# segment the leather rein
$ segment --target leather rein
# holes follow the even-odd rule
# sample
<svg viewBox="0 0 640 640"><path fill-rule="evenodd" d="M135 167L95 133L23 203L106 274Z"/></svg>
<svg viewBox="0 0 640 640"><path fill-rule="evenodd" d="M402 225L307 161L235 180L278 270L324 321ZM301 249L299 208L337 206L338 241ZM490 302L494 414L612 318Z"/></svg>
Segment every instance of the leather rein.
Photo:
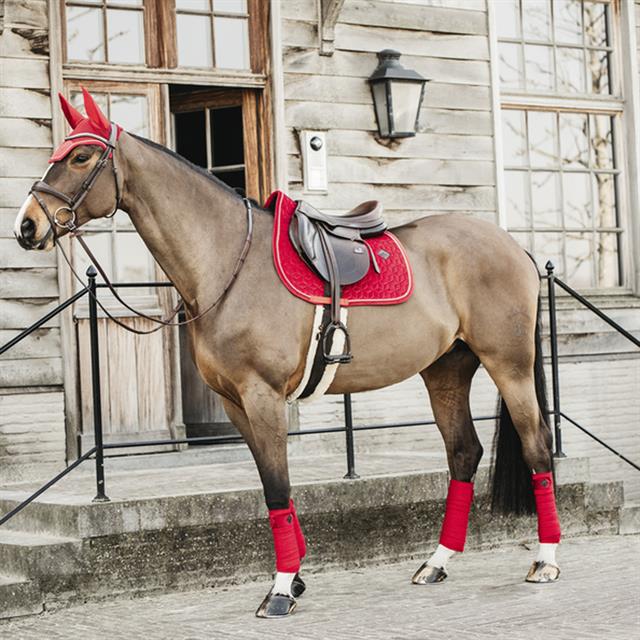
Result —
<svg viewBox="0 0 640 640"><path fill-rule="evenodd" d="M112 218L120 207L121 193L114 153L117 139L117 128L112 122L109 139L96 134L86 133L68 136L65 141L81 137L95 139L106 145L98 161L74 194L70 196L56 189L44 181L44 177L33 184L29 192L39 204L49 223L49 230L35 248L43 249L51 236L73 275L82 285L86 285L73 266L71 261L59 241L58 229L63 229L77 240L117 301L134 314L158 324L154 329L143 330L132 327L112 315L105 307L91 289L89 293L106 316L118 325L130 332L143 335L153 333L167 326L180 326L187 325L198 320L210 312L223 300L238 276L249 252L253 234L253 218L251 201L244 196L243 200L247 214L247 232L244 244L231 275L222 291L214 301L202 311L184 321L173 321L182 307L188 305L181 299L167 318L158 318L150 316L132 307L123 300L83 238L77 224L77 209L82 203L111 158L111 164L115 187L115 203L111 212L103 217ZM65 203L52 214L39 193L51 195ZM59 214L65 211L70 215L66 221L60 219Z"/></svg>

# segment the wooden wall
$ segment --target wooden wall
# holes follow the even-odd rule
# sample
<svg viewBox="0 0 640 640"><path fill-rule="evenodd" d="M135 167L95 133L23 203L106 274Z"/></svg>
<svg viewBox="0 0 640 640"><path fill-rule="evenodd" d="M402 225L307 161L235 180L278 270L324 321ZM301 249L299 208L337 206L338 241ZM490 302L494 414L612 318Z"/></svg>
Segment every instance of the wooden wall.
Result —
<svg viewBox="0 0 640 640"><path fill-rule="evenodd" d="M0 258L0 345L4 343L59 302L55 253L26 252L17 245L12 232L15 217L32 183L45 170L51 147L51 104L49 88L47 0L6 0L0 38ZM48 474L50 467L60 467L64 461L64 416L62 386L63 381L59 323L57 319L0 358L0 480Z"/></svg>
<svg viewBox="0 0 640 640"><path fill-rule="evenodd" d="M285 104L289 189L294 196L302 196L302 170L297 131L301 129L327 129L329 187L327 195L303 195L310 203L331 211L343 211L372 196L383 201L388 219L393 225L423 215L454 211L470 212L491 220L495 220L495 196L487 19L484 0L429 1L411 5L400 1L346 0L335 28L335 53L330 57L318 56L316 0L289 0L281 2ZM378 140L370 89L367 79L377 65L377 51L393 47L402 53L401 62L431 80L427 86L416 137L391 143Z"/></svg>

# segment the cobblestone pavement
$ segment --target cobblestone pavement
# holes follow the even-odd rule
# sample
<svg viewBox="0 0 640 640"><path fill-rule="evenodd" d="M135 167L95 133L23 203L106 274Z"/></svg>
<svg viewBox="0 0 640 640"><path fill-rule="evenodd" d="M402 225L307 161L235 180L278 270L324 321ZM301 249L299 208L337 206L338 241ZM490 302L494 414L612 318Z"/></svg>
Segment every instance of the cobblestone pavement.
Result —
<svg viewBox="0 0 640 640"><path fill-rule="evenodd" d="M630 640L640 637L640 535L570 539L562 544L559 555L562 571L560 582L550 585L529 585L522 581L533 552L521 547L469 553L452 560L448 582L419 588L408 581L418 562L403 562L351 570L333 571L306 576L308 588L293 616L283 620L258 620L252 614L270 586L267 581L221 589L181 593L104 603L95 603L11 622L0 626L0 638L16 640L147 640L261 639L326 640L494 639L525 640L548 638L556 640Z"/></svg>

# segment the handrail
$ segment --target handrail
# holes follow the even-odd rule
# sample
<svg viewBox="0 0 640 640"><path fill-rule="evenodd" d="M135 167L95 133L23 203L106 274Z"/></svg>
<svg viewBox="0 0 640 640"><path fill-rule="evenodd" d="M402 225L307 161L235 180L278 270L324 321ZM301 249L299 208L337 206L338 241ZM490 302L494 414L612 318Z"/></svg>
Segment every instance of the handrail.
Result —
<svg viewBox="0 0 640 640"><path fill-rule="evenodd" d="M96 467L96 484L97 492L94 501L101 502L109 501L105 491L104 466L104 451L108 450L180 444L210 443L217 444L241 441L241 435L170 438L158 440L103 443L101 400L97 305L96 301L98 289L107 287L107 283L97 283L95 270L90 266L87 270L88 285L56 307L0 348L0 355L4 353L85 295L89 294L89 310L94 429L95 445L0 519L0 525L4 524L83 462L94 456ZM555 457L564 457L561 438L561 420L564 419L640 472L640 466L629 459L564 413L560 407L559 362L557 332L555 286L559 286L639 348L640 341L580 294L555 276L553 263L549 261L546 265L547 275L543 276L548 282L551 363L552 368L553 408L549 413L554 418ZM358 425L353 425L353 410L350 394L344 394L344 426L311 428L288 432L288 437L334 433L345 433L346 441L347 471L345 479L354 479L359 477L355 471L355 457L354 432L359 431L410 427L436 424L435 420L426 420ZM115 288L174 287L173 282L144 282L112 283ZM472 419L477 422L496 419L498 416L479 416Z"/></svg>

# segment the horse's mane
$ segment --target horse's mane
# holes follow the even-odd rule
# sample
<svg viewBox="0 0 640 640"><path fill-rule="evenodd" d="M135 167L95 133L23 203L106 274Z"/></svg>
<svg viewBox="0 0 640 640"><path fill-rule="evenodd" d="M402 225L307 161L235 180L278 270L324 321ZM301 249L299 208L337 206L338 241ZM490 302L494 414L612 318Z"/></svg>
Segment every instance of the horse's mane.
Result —
<svg viewBox="0 0 640 640"><path fill-rule="evenodd" d="M159 151L164 153L186 165L191 170L208 179L218 186L222 188L237 199L242 199L242 196L233 188L202 167L193 163L183 156L165 146L156 142L133 133L130 133L130 135L145 144ZM253 206L263 209L263 207L257 202L253 198L249 198Z"/></svg>

